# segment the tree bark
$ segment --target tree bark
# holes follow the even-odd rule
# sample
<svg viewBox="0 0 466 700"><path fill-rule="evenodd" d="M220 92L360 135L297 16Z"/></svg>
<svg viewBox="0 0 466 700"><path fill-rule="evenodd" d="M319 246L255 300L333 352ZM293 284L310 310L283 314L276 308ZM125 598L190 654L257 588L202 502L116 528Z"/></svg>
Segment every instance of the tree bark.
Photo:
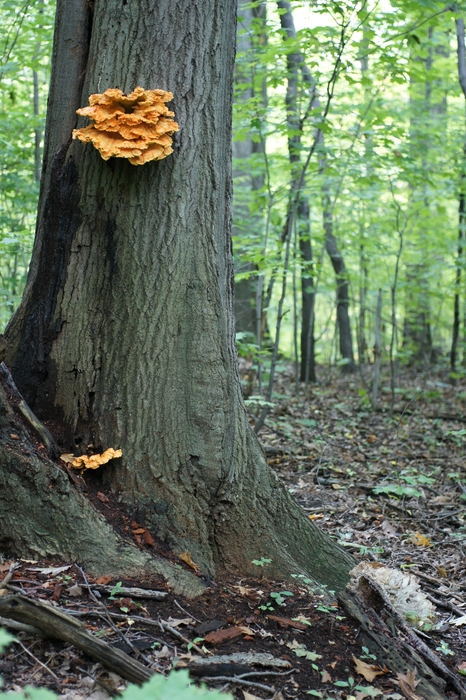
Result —
<svg viewBox="0 0 466 700"><path fill-rule="evenodd" d="M231 239L231 112L235 30L235 5L227 0L142 0L136 4L97 0L91 26L86 3L77 6L76 0L63 0L59 3L45 163L34 256L24 300L6 332L9 364L18 387L40 417L58 420L67 430L69 450L82 452L121 447L124 456L102 468L103 483L117 495L135 519L179 553L186 550L210 574L222 569L254 573L252 559L262 556L272 557L271 576L302 571L337 589L345 585L353 560L310 522L268 466L244 410L236 360ZM75 108L86 104L88 95L114 86L128 92L139 86L173 91L173 107L181 129L174 139L174 153L165 160L136 167L122 159L102 160L93 146L70 140ZM55 528L58 552L61 533L59 518L42 526ZM65 101L59 97L62 85L67 89ZM84 74L83 91L77 85Z"/></svg>

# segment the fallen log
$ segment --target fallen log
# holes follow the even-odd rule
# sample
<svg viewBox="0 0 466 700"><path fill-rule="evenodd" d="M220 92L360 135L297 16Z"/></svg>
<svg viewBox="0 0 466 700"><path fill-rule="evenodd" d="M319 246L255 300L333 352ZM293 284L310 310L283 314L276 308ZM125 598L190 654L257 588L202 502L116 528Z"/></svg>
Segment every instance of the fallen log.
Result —
<svg viewBox="0 0 466 700"><path fill-rule="evenodd" d="M98 661L104 666L129 681L140 685L150 679L153 674L148 668L122 651L111 646L102 640L95 637L87 631L82 623L59 609L20 594L8 595L0 596L0 615L37 628L49 637L58 639L72 644L82 651Z"/></svg>
<svg viewBox="0 0 466 700"><path fill-rule="evenodd" d="M380 586L368 577L360 576L357 589L349 585L346 591L338 594L338 600L347 614L359 623L363 633L364 643L377 658L377 664L381 666L386 665L398 678L411 671L416 678L416 694L425 700L445 700L447 690L454 690L462 700L466 700L466 688L456 676L403 619L393 607Z"/></svg>

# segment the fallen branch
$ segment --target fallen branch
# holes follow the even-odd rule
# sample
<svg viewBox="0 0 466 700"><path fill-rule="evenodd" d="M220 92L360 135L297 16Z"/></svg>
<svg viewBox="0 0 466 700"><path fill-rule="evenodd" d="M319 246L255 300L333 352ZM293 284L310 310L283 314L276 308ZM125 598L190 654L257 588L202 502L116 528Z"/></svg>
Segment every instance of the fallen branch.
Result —
<svg viewBox="0 0 466 700"><path fill-rule="evenodd" d="M136 587L112 586L100 584L90 584L92 589L111 594L114 593L115 596L122 595L137 598L144 598L156 600L163 600L169 594L167 592L152 590L148 590Z"/></svg>
<svg viewBox="0 0 466 700"><path fill-rule="evenodd" d="M50 637L56 638L71 644L103 664L107 668L124 678L139 685L148 680L153 675L149 669L120 650L112 648L109 644L91 635L84 627L82 623L58 609L45 604L40 601L32 600L20 594L0 596L0 612L4 617L13 619L26 624L32 624Z"/></svg>
<svg viewBox="0 0 466 700"><path fill-rule="evenodd" d="M167 623L163 621L159 621L158 625L159 624L161 628L168 632L174 637L178 639L188 645L188 649L191 648L195 649L201 656L207 656L204 650L186 637L172 627Z"/></svg>
<svg viewBox="0 0 466 700"><path fill-rule="evenodd" d="M379 586L366 576L360 576L357 591L348 587L347 591L339 594L338 599L346 612L360 624L368 641L368 646L375 650L378 664L384 664L394 673L405 673L406 669L417 670L417 676L420 680L418 690L420 696L426 700L445 700L444 688L447 683L457 692L462 700L466 700L466 689L457 677L419 637L415 632L401 617L393 607Z"/></svg>

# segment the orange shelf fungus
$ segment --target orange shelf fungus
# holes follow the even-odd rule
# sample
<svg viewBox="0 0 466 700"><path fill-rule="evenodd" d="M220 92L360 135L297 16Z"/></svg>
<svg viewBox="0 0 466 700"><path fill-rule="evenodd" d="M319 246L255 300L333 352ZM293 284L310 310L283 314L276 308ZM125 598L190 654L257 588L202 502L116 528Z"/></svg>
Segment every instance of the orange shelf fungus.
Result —
<svg viewBox="0 0 466 700"><path fill-rule="evenodd" d="M141 165L152 160L161 160L172 153L172 134L180 129L173 119L175 113L167 109L165 103L173 99L172 93L157 89L145 90L138 86L132 93L126 94L117 88L107 90L102 94L94 94L89 97L89 106L77 110L77 114L88 117L95 122L84 128L73 130L73 139L78 139L85 143L91 142L105 161L113 157L126 158L134 165Z"/></svg>

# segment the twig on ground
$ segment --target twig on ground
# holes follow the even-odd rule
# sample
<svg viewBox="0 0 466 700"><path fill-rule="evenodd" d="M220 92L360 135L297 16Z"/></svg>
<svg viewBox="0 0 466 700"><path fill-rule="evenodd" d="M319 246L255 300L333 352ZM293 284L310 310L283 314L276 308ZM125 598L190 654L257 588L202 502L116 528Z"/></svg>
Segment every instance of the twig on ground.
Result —
<svg viewBox="0 0 466 700"><path fill-rule="evenodd" d="M36 635L43 636L43 634L41 630L31 625L23 623L0 616L0 626L8 628L18 632L23 632Z"/></svg>
<svg viewBox="0 0 466 700"><path fill-rule="evenodd" d="M59 679L57 675L43 663L31 652L27 648L20 640L16 639L13 641L20 646L26 654L30 656L35 662L37 664L43 668L58 681Z"/></svg>
<svg viewBox="0 0 466 700"><path fill-rule="evenodd" d="M171 635L187 644L189 648L193 648L200 654L203 656L207 656L204 650L186 637L172 627L167 623L163 621L159 620L159 624L161 628L170 633Z"/></svg>
<svg viewBox="0 0 466 700"><path fill-rule="evenodd" d="M113 630L132 650L136 654L136 659L140 657L149 665L151 665L152 661L136 648L132 643L112 621L107 608L104 603L98 600L98 599L92 591L86 575L84 571L81 567L77 566L78 570L80 571L90 596L97 605L104 610L106 620L110 625Z"/></svg>
<svg viewBox="0 0 466 700"><path fill-rule="evenodd" d="M200 624L202 624L202 621L201 621L195 617L190 613L183 608L178 602L177 600L174 600L175 605L185 614L187 615Z"/></svg>
<svg viewBox="0 0 466 700"><path fill-rule="evenodd" d="M231 677L225 676L217 676L207 677L209 676L201 678L204 681L209 682L222 681L226 681L231 684L243 685L247 687L253 687L269 692L273 693L275 688L263 684L243 679L242 676L235 676Z"/></svg>
<svg viewBox="0 0 466 700"><path fill-rule="evenodd" d="M461 617L465 614L465 611L460 609L448 600L442 601L437 599L427 592L425 592L426 597L432 602L436 605L445 609L453 611L456 614Z"/></svg>
<svg viewBox="0 0 466 700"><path fill-rule="evenodd" d="M12 562L12 564L10 565L8 573L6 574L4 578L0 583L0 589L5 589L8 585L13 576L14 572L18 566L19 566L17 562Z"/></svg>

